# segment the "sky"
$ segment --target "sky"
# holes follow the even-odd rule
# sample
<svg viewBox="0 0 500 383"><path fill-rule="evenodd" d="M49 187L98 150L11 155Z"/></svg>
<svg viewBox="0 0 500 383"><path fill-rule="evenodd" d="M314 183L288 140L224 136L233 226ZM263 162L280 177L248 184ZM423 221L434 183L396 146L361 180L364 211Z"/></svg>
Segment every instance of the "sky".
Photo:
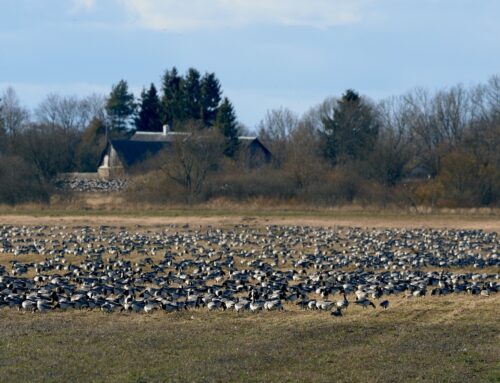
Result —
<svg viewBox="0 0 500 383"><path fill-rule="evenodd" d="M153 82L159 87L163 73L175 65L182 74L191 66L202 72L215 72L221 83L224 93L233 103L240 121L252 130L270 109L286 107L300 114L330 96L339 96L349 87L376 101L392 95L399 95L419 86L433 91L461 83L468 86L488 81L489 77L500 72L500 0L42 0L0 0L0 92L12 85L24 106L33 109L50 93L83 96L95 92L109 95L112 85L124 78L137 97L143 87Z"/></svg>

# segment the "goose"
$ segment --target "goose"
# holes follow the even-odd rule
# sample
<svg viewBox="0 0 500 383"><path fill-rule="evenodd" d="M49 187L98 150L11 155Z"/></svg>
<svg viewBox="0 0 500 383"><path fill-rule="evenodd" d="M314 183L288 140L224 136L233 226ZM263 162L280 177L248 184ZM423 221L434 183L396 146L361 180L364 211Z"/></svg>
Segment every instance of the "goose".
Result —
<svg viewBox="0 0 500 383"><path fill-rule="evenodd" d="M165 302L162 306L163 310L167 312L168 313L170 313L178 310L178 306L175 305L171 302Z"/></svg>
<svg viewBox="0 0 500 383"><path fill-rule="evenodd" d="M264 309L268 310L269 311L277 310L281 310L284 308L279 300L272 300L270 301L266 301L264 304Z"/></svg>
<svg viewBox="0 0 500 383"><path fill-rule="evenodd" d="M242 301L235 303L234 308L234 309L236 312L240 312L245 311L248 307L248 302L243 302Z"/></svg>
<svg viewBox="0 0 500 383"><path fill-rule="evenodd" d="M367 299L367 293L361 290L357 290L355 293L357 300L361 301L365 299Z"/></svg>
<svg viewBox="0 0 500 383"><path fill-rule="evenodd" d="M327 311L331 309L334 305L334 302L328 301L317 301L316 304L316 308L320 310Z"/></svg>
<svg viewBox="0 0 500 383"><path fill-rule="evenodd" d="M342 315L342 309L339 307L338 306L335 310L331 311L331 315L337 317L341 317Z"/></svg>
<svg viewBox="0 0 500 383"><path fill-rule="evenodd" d="M101 311L102 311L106 313L111 313L115 310L115 306L112 304L108 302L106 302L100 306Z"/></svg>
<svg viewBox="0 0 500 383"><path fill-rule="evenodd" d="M389 306L389 301L387 300L383 300L385 301L380 302L379 306L384 309L387 309Z"/></svg>
<svg viewBox="0 0 500 383"><path fill-rule="evenodd" d="M490 290L488 288L484 287L483 287L480 292L480 295L484 297L489 297L490 295Z"/></svg>
<svg viewBox="0 0 500 383"><path fill-rule="evenodd" d="M307 303L307 308L313 310L315 310L317 308L316 301L314 300L312 300Z"/></svg>
<svg viewBox="0 0 500 383"><path fill-rule="evenodd" d="M217 310L217 309L221 308L222 304L222 302L221 301L217 299L213 299L213 300L207 303L207 307L209 311Z"/></svg>
<svg viewBox="0 0 500 383"><path fill-rule="evenodd" d="M158 309L158 304L156 303L148 303L144 305L144 312L147 314L149 314L153 312L153 311Z"/></svg>
<svg viewBox="0 0 500 383"><path fill-rule="evenodd" d="M39 299L36 303L36 310L40 312L44 312L48 311L52 309L52 307L49 303L49 302L45 300Z"/></svg>
<svg viewBox="0 0 500 383"><path fill-rule="evenodd" d="M55 306L53 307L58 308L59 308L62 310L66 310L72 307L72 303L66 298L62 297L60 298L59 298Z"/></svg>
<svg viewBox="0 0 500 383"><path fill-rule="evenodd" d="M224 299L222 303L222 306L224 310L229 310L234 309L235 303L235 301L228 299Z"/></svg>
<svg viewBox="0 0 500 383"><path fill-rule="evenodd" d="M336 302L336 306L341 309L346 308L349 306L349 302L344 292L343 295L343 299L340 300Z"/></svg>
<svg viewBox="0 0 500 383"><path fill-rule="evenodd" d="M36 308L36 303L33 301L28 299L21 302L21 308L25 311L34 311Z"/></svg>
<svg viewBox="0 0 500 383"><path fill-rule="evenodd" d="M263 309L263 303L258 301L252 301L249 306L249 308L251 312L255 312L259 311Z"/></svg>
<svg viewBox="0 0 500 383"><path fill-rule="evenodd" d="M366 298L361 300L357 300L353 303L360 305L364 308L367 308L369 306L373 306L371 307L376 308L375 304Z"/></svg>

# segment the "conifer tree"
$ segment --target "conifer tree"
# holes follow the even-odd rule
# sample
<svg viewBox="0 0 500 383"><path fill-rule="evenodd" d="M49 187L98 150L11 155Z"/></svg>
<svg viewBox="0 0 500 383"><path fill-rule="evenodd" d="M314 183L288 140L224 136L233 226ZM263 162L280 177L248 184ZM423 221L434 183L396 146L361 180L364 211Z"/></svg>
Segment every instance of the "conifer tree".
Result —
<svg viewBox="0 0 500 383"><path fill-rule="evenodd" d="M113 86L109 97L106 104L106 109L111 121L111 128L113 133L122 133L127 129L129 120L135 112L134 95L128 91L128 86L127 81L121 80L118 84Z"/></svg>
<svg viewBox="0 0 500 383"><path fill-rule="evenodd" d="M162 118L163 122L172 126L175 121L183 121L185 118L185 108L184 85L183 87L184 79L178 73L178 72L175 66L171 70L167 70L164 75L162 81L162 97L161 101L162 113Z"/></svg>
<svg viewBox="0 0 500 383"><path fill-rule="evenodd" d="M160 112L161 107L159 98L157 92L156 87L152 83L148 91L144 89L141 94L141 99L140 110L136 119L136 127L138 131L147 131L149 132L162 131L162 122Z"/></svg>
<svg viewBox="0 0 500 383"><path fill-rule="evenodd" d="M200 120L202 111L201 105L202 99L200 79L200 74L195 68L190 68L187 73L184 82L184 95L185 115L186 119Z"/></svg>
<svg viewBox="0 0 500 383"><path fill-rule="evenodd" d="M221 87L219 81L216 77L214 73L208 73L203 76L201 83L201 106L202 110L201 112L203 121L205 126L209 127L213 125L215 121L217 114L218 109L221 99Z"/></svg>
<svg viewBox="0 0 500 383"><path fill-rule="evenodd" d="M224 154L229 157L234 158L238 150L239 145L238 134L238 129L235 111L233 106L227 97L225 97L220 106L218 110L215 125L225 137L225 143Z"/></svg>
<svg viewBox="0 0 500 383"><path fill-rule="evenodd" d="M333 118L328 117L323 120L324 130L323 134L324 138L324 153L326 158L333 164L341 164L351 160L361 160L366 159L367 155L372 151L377 137L380 124L374 108L354 90L349 89L344 94L341 99L336 102L333 113Z"/></svg>

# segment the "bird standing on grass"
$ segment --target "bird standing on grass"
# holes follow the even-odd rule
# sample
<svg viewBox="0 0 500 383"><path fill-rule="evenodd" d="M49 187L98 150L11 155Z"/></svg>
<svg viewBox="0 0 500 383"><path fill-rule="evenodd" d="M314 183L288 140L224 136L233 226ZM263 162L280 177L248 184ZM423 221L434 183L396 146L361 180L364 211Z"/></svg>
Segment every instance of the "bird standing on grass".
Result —
<svg viewBox="0 0 500 383"><path fill-rule="evenodd" d="M342 309L339 307L338 307L334 310L332 310L331 315L337 317L341 317L342 315Z"/></svg>
<svg viewBox="0 0 500 383"><path fill-rule="evenodd" d="M375 309L376 308L375 304L368 299L364 298L366 299L359 299L355 301L355 304L361 305L364 308L368 308L366 307L371 306Z"/></svg>
<svg viewBox="0 0 500 383"><path fill-rule="evenodd" d="M387 300L385 300L381 302L380 305L381 308L386 309L389 307L389 301Z"/></svg>

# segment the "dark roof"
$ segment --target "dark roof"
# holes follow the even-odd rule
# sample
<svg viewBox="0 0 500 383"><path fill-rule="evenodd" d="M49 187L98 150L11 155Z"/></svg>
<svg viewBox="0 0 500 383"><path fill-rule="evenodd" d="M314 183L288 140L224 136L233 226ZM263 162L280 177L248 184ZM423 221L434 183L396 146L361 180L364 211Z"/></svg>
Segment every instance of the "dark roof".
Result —
<svg viewBox="0 0 500 383"><path fill-rule="evenodd" d="M272 153L269 150L258 138L259 137L249 137L242 136L238 137L241 147L245 148L248 150L255 150L258 146L262 150L265 156L269 159L272 157Z"/></svg>
<svg viewBox="0 0 500 383"><path fill-rule="evenodd" d="M181 139L186 139L192 134L188 132L184 132L170 131L166 134L162 132L152 132L136 131L129 141L154 142L172 142ZM256 136L239 136L238 139L242 147L248 147L255 144L262 147L265 152L270 154L270 151L262 143Z"/></svg>
<svg viewBox="0 0 500 383"><path fill-rule="evenodd" d="M112 140L111 144L117 153L124 166L130 167L147 159L148 158L157 154L164 149L171 146L171 142L143 141L119 140Z"/></svg>
<svg viewBox="0 0 500 383"><path fill-rule="evenodd" d="M162 132L148 132L138 131L129 139L132 141L137 141L160 142L171 142L181 137L184 138L190 135L189 133L185 132L168 132L166 135Z"/></svg>

